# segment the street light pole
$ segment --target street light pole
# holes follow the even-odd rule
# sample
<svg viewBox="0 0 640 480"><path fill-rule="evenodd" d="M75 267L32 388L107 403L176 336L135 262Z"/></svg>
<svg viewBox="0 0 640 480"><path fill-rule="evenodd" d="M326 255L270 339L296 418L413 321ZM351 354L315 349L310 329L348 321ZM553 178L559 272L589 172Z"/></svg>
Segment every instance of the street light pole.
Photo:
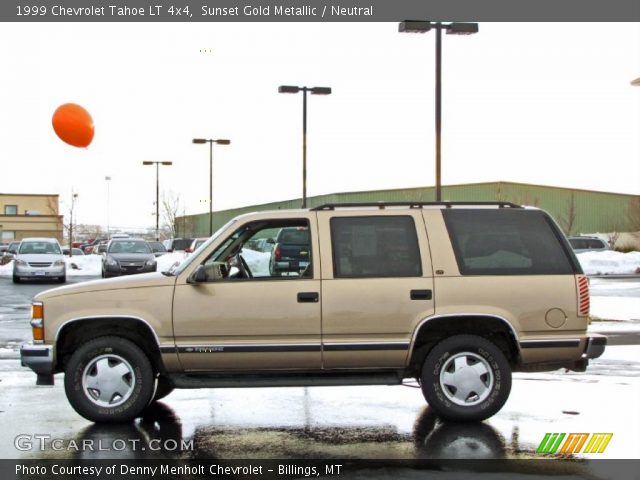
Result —
<svg viewBox="0 0 640 480"><path fill-rule="evenodd" d="M109 193L110 189L109 187L110 185L111 177L109 176L105 176L105 180L107 183L107 239L111 238L110 237L110 203L109 199L110 197Z"/></svg>
<svg viewBox="0 0 640 480"><path fill-rule="evenodd" d="M209 178L210 182L209 197L209 236L212 236L213 232L213 223L212 206L213 184L213 177L212 170L213 160L212 153L213 151L212 146L214 143L222 145L228 145L232 142L227 139L216 139L194 138L192 141L193 144L204 144L208 143L210 148L210 171Z"/></svg>
<svg viewBox="0 0 640 480"><path fill-rule="evenodd" d="M407 20L399 23L399 32L412 33L425 33L435 27L436 33L435 68L435 127L436 131L435 148L436 152L435 167L435 200L439 202L442 198L441 191L441 143L442 119L442 30L445 29L447 34L465 35L473 34L478 32L478 23L455 23L445 24L438 22Z"/></svg>
<svg viewBox="0 0 640 480"><path fill-rule="evenodd" d="M303 125L303 189L302 208L307 208L307 137L307 92L317 95L328 95L332 93L331 87L281 86L277 89L279 93L297 93L301 91L303 92L303 117L302 121Z"/></svg>
<svg viewBox="0 0 640 480"><path fill-rule="evenodd" d="M166 166L172 165L172 161L142 161L143 165L154 165L155 163L156 169L156 229L155 227L156 235L156 241L159 241L159 166L162 165L168 165Z"/></svg>
<svg viewBox="0 0 640 480"><path fill-rule="evenodd" d="M69 257L73 256L72 255L73 243L73 215L75 200L77 198L78 194L72 192L71 206L70 213L69 236Z"/></svg>

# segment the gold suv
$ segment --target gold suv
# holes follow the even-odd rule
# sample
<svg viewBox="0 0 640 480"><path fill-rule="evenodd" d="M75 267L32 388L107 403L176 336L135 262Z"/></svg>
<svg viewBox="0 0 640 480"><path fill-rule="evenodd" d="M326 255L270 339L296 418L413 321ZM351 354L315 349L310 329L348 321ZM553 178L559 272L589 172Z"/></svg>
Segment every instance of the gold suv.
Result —
<svg viewBox="0 0 640 480"><path fill-rule="evenodd" d="M53 373L64 372L65 391L76 412L94 422L119 422L133 419L151 402L169 394L175 388L200 388L352 385L394 385L412 377L418 380L429 406L444 419L482 420L496 413L509 398L512 371L537 371L563 368L584 371L590 359L602 355L607 337L586 334L589 310L588 283L564 235L546 212L509 203L413 203L331 204L312 209L251 213L231 220L182 263L162 272L87 282L49 290L34 297L32 323L34 342L22 347L21 362L37 373L37 385L53 385ZM275 241L283 230L296 239L297 254L287 254ZM269 246L258 251L248 247L258 244Z"/></svg>

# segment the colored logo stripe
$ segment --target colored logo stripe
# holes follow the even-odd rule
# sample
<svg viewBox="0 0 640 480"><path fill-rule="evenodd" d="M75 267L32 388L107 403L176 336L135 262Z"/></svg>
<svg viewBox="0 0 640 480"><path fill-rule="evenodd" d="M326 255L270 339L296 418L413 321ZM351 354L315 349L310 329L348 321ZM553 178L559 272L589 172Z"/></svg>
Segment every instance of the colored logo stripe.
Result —
<svg viewBox="0 0 640 480"><path fill-rule="evenodd" d="M564 453L568 454L579 453L583 446L589 436L589 433L571 433L563 445L560 453Z"/></svg>
<svg viewBox="0 0 640 480"><path fill-rule="evenodd" d="M584 453L603 453L611 439L613 434L611 433L594 433L591 438L585 449Z"/></svg>
<svg viewBox="0 0 640 480"><path fill-rule="evenodd" d="M551 454L556 452L561 442L564 438L566 434L564 433L546 433L536 452L536 453L540 453Z"/></svg>

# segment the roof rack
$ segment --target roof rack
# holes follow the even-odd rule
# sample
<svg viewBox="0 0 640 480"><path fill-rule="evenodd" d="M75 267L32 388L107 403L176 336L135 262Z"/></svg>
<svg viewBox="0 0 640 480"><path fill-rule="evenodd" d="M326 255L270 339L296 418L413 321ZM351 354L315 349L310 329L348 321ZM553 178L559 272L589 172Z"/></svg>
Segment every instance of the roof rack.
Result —
<svg viewBox="0 0 640 480"><path fill-rule="evenodd" d="M523 208L522 206L511 202L501 202L479 201L475 202L469 201L455 201L433 202L386 202L382 201L380 202L367 202L345 203L328 203L309 209L313 211L334 210L338 208L377 207L381 209L388 207L397 207L402 206L412 208L422 208L426 206L445 206L447 209L455 206L495 206L499 208Z"/></svg>

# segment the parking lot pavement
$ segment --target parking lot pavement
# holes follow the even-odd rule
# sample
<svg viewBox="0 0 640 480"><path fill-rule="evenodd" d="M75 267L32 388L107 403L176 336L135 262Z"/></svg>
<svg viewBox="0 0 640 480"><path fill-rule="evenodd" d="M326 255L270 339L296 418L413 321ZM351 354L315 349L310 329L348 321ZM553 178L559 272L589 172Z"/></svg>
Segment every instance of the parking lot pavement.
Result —
<svg viewBox="0 0 640 480"><path fill-rule="evenodd" d="M0 278L0 334L2 338L0 361L0 422L4 426L0 444L0 458L137 458L429 458L530 458L547 432L612 432L613 438L601 458L638 458L640 450L640 410L636 407L640 393L640 348L638 344L608 347L603 357L596 359L585 373L563 372L515 374L510 399L499 413L485 422L472 424L443 423L429 411L418 388L396 386L189 390L176 391L147 411L142 418L125 425L93 425L76 414L65 399L62 374L57 375L54 387L36 387L33 372L19 365L17 346L29 337L28 319L30 298L35 292L54 285L16 285ZM19 448L16 438L33 438L45 434L44 450L36 440L26 449ZM89 440L94 450L68 448ZM156 440L157 450L150 448L149 440ZM99 444L107 450L96 450Z"/></svg>

